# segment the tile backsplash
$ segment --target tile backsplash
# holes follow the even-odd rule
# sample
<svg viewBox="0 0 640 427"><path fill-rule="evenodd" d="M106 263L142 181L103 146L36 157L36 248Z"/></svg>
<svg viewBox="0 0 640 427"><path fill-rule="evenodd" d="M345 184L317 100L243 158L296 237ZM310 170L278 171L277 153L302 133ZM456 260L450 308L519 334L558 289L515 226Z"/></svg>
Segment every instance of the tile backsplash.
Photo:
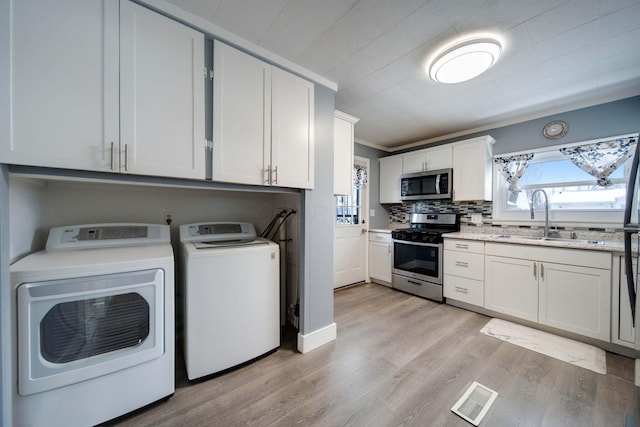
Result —
<svg viewBox="0 0 640 427"><path fill-rule="evenodd" d="M492 202L464 202L442 201L417 201L412 203L404 203L400 205L391 206L390 210L389 223L409 224L411 213L461 213L460 224L469 225L492 225ZM474 222L474 220L479 220L482 222Z"/></svg>

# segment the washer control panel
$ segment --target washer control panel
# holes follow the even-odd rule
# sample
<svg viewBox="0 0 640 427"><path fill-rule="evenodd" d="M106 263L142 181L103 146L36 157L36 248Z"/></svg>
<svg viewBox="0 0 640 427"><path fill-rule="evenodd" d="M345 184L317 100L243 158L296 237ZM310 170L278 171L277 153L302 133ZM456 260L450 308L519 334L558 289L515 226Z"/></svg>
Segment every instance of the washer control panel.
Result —
<svg viewBox="0 0 640 427"><path fill-rule="evenodd" d="M249 242L255 240L257 236L254 226L250 223L234 222L209 222L205 223L188 224L180 226L180 241L205 242Z"/></svg>

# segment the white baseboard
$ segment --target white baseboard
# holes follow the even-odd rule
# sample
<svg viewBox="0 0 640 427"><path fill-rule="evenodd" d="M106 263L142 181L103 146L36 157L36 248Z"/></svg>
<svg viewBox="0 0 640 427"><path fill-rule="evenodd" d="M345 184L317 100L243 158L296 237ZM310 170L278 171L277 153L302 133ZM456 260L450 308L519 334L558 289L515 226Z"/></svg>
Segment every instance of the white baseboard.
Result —
<svg viewBox="0 0 640 427"><path fill-rule="evenodd" d="M297 347L300 352L304 354L309 352L325 344L335 340L337 336L337 327L335 322L327 326L306 334L307 335L298 334L298 342Z"/></svg>
<svg viewBox="0 0 640 427"><path fill-rule="evenodd" d="M639 387L640 387L640 359L635 359L635 385Z"/></svg>

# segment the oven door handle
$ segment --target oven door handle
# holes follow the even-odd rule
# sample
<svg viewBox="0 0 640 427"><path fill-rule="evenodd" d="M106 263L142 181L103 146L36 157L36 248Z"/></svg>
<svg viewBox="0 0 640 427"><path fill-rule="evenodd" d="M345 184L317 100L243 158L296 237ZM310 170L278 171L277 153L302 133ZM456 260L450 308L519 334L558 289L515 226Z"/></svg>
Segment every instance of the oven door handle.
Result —
<svg viewBox="0 0 640 427"><path fill-rule="evenodd" d="M413 241L398 240L394 239L393 242L399 244L404 244L417 246L432 247L438 248L442 246L442 244L440 243L432 244L434 243L411 242Z"/></svg>

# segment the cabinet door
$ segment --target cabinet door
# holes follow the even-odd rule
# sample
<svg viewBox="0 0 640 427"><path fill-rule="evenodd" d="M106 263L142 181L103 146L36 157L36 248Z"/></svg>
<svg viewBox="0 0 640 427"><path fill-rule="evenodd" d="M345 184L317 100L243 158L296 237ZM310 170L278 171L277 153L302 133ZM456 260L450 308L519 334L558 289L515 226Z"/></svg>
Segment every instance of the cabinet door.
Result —
<svg viewBox="0 0 640 427"><path fill-rule="evenodd" d="M487 255L485 259L485 293L484 308L524 319L534 321L538 321L538 264L533 261L492 256Z"/></svg>
<svg viewBox="0 0 640 427"><path fill-rule="evenodd" d="M412 152L402 155L402 173L404 174L408 173L421 172L425 170L426 166L425 161L425 150L420 150L418 151Z"/></svg>
<svg viewBox="0 0 640 427"><path fill-rule="evenodd" d="M452 167L452 147L449 145L440 147L427 149L425 153L425 170L432 170L447 169Z"/></svg>
<svg viewBox="0 0 640 427"><path fill-rule="evenodd" d="M402 175L403 159L401 156L394 156L379 159L380 168L379 177L380 180L379 185L380 190L379 199L379 203L401 203L400 192L400 176Z"/></svg>
<svg viewBox="0 0 640 427"><path fill-rule="evenodd" d="M540 279L539 322L550 326L606 341L610 341L610 295L611 271L607 270L550 263L540 263L539 275Z"/></svg>
<svg viewBox="0 0 640 427"><path fill-rule="evenodd" d="M391 253L392 244L369 241L369 277L372 279L378 279L390 283L392 279L391 275L392 267Z"/></svg>
<svg viewBox="0 0 640 427"><path fill-rule="evenodd" d="M624 256L614 257L614 267L612 277L612 334L612 342L634 348L635 343L635 329L632 320L631 311L627 286L625 267L625 260ZM636 273L637 265L633 262L634 273Z"/></svg>
<svg viewBox="0 0 640 427"><path fill-rule="evenodd" d="M268 185L270 177L267 168L270 163L271 107L271 66L242 52L216 41L214 45L214 76L213 165L212 176L213 180L258 185Z"/></svg>
<svg viewBox="0 0 640 427"><path fill-rule="evenodd" d="M314 185L314 87L313 83L274 67L271 73L272 82L271 97L271 184L282 187L306 188L311 189Z"/></svg>
<svg viewBox="0 0 640 427"><path fill-rule="evenodd" d="M492 190L491 149L491 144L486 143L484 139L480 141L471 142L453 146L453 171L454 201L482 200L491 200Z"/></svg>
<svg viewBox="0 0 640 427"><path fill-rule="evenodd" d="M168 18L128 1L121 1L121 92L120 96L121 126L121 171L130 173L188 178L205 178L204 111L204 35Z"/></svg>
<svg viewBox="0 0 640 427"><path fill-rule="evenodd" d="M354 119L336 110L334 120L334 195L351 195L353 187L354 149Z"/></svg>
<svg viewBox="0 0 640 427"><path fill-rule="evenodd" d="M0 162L88 170L111 171L111 145L117 146L119 138L118 85L119 60L118 55L118 3L110 0L29 1L13 0L11 5L12 19L10 31L11 94L5 94L10 100L12 137L0 145ZM113 165L117 172L117 161Z"/></svg>

